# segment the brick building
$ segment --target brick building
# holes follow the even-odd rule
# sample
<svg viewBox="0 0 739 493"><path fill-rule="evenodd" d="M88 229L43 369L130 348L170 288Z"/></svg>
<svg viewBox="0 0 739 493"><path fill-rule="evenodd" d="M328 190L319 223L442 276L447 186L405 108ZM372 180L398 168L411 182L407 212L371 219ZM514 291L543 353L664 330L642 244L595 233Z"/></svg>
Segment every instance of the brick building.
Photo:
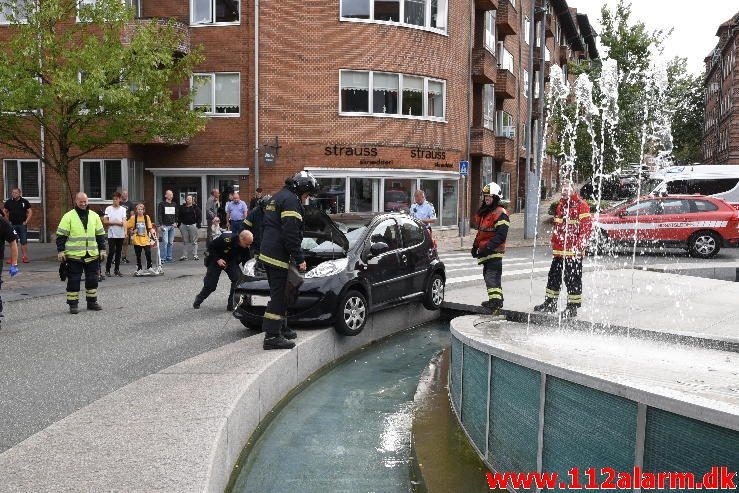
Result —
<svg viewBox="0 0 739 493"><path fill-rule="evenodd" d="M586 17L568 6L566 0L537 1L537 13L529 12L530 0L310 0L252 0L128 0L142 19L174 18L188 34L190 47L201 46L205 58L194 77L195 105L208 115L207 128L189 141L170 146L159 143L112 145L73 164L71 179L89 196L94 208L104 207L114 190L127 187L133 200L145 202L150 212L168 188L181 200L190 193L203 205L210 189L239 190L247 200L258 185L270 192L277 190L288 175L301 168L312 170L322 185L317 199L331 211L384 211L409 206L414 189L423 188L438 210L440 234L456 234L461 213L467 218L477 204L481 185L491 180L499 181L516 209L525 190L525 127L528 92L526 83L548 75L550 64L580 63L582 59L597 58L593 31ZM47 231L53 233L61 212L59 178L49 173L43 176L41 162L0 147L5 197L19 183L36 210L46 209ZM535 71L528 76L529 22L535 22L537 33L546 32L545 50L537 45ZM462 191L457 164L463 160L472 161L468 192ZM556 185L556 163L545 162L543 181L547 191ZM41 213L36 213L32 229L42 230ZM0 41L12 27L0 27Z"/></svg>
<svg viewBox="0 0 739 493"><path fill-rule="evenodd" d="M716 34L719 38L719 42L709 56L705 58L706 72L704 81L706 92L704 130L702 146L704 164L728 164L739 165L739 55L739 11L732 18L720 25Z"/></svg>

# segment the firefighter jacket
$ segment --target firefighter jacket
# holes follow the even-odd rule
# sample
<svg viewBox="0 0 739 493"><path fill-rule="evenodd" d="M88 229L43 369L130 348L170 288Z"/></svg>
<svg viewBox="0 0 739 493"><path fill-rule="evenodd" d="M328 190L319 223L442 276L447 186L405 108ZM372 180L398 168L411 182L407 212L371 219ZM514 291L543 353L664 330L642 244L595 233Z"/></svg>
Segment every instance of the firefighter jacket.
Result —
<svg viewBox="0 0 739 493"><path fill-rule="evenodd" d="M233 233L231 234L223 234L212 240L207 249L207 253L208 263L213 262L223 259L228 265L234 261L240 264L246 262L249 258L250 251L249 247L244 248L239 245L239 233Z"/></svg>
<svg viewBox="0 0 739 493"><path fill-rule="evenodd" d="M554 228L551 241L554 257L582 257L586 251L591 229L591 221L590 206L576 192L568 198L562 198L556 208L554 219Z"/></svg>
<svg viewBox="0 0 739 493"><path fill-rule="evenodd" d="M304 258L301 246L303 238L303 219L304 209L298 196L286 187L276 193L265 207L262 230L259 259L265 263L277 267L287 269L291 261L298 265L303 262Z"/></svg>
<svg viewBox="0 0 739 493"><path fill-rule="evenodd" d="M264 207L258 206L252 209L242 223L242 228L252 232L253 236L253 241L251 248L255 258L259 255L261 243L264 214Z"/></svg>
<svg viewBox="0 0 739 493"><path fill-rule="evenodd" d="M105 231L101 220L98 214L88 209L79 209L75 208L66 213L62 218L58 226L56 243L58 252L64 252L67 259L74 260L88 259L92 261L97 259L101 250L105 250Z"/></svg>
<svg viewBox="0 0 739 493"><path fill-rule="evenodd" d="M476 214L473 219L473 223L477 227L478 231L473 243L473 249L477 251L478 265L490 260L496 258L503 258L505 252L508 230L510 226L509 217L506 210L502 207L498 206L493 210L482 210Z"/></svg>

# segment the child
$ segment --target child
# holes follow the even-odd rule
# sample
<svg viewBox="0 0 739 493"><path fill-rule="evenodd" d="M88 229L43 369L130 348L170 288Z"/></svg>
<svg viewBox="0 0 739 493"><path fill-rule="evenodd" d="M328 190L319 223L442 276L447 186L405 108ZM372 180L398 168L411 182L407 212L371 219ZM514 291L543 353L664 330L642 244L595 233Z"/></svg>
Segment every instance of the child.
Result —
<svg viewBox="0 0 739 493"><path fill-rule="evenodd" d="M128 229L133 231L132 237L137 261L137 270L135 275L139 276L143 274L141 259L141 252L144 251L147 262L147 270L152 274L156 274L152 267L150 239L149 233L156 234L156 231L148 215L145 214L145 209L144 204L140 203L135 206L135 212L129 219L127 223Z"/></svg>

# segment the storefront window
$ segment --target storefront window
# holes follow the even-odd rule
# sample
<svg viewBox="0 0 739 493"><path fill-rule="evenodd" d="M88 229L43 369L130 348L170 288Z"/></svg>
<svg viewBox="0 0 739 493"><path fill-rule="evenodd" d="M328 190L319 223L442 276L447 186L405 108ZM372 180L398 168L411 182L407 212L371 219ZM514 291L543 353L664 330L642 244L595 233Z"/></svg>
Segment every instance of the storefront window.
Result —
<svg viewBox="0 0 739 493"><path fill-rule="evenodd" d="M379 179L363 178L352 178L350 181L350 212L370 212L378 210L377 204L379 193Z"/></svg>
<svg viewBox="0 0 739 493"><path fill-rule="evenodd" d="M399 77L397 74L377 73L373 73L373 113L398 114Z"/></svg>
<svg viewBox="0 0 739 493"><path fill-rule="evenodd" d="M387 212L405 210L409 210L415 188L416 180L390 179L384 179L384 211Z"/></svg>
<svg viewBox="0 0 739 493"><path fill-rule="evenodd" d="M439 211L440 204L439 199L439 180L420 180L420 189L424 191L427 201L433 205L438 215Z"/></svg>
<svg viewBox="0 0 739 493"><path fill-rule="evenodd" d="M341 95L341 111L346 112L358 112L365 113L369 112L369 72L343 71L340 73Z"/></svg>
<svg viewBox="0 0 739 493"><path fill-rule="evenodd" d="M442 226L457 226L458 200L458 181L454 180L443 180L443 201L444 205L441 216L442 220Z"/></svg>
<svg viewBox="0 0 739 493"><path fill-rule="evenodd" d="M314 203L328 214L332 214L345 212L345 192L346 180L343 178L322 178L318 180L319 186L319 190L314 199Z"/></svg>
<svg viewBox="0 0 739 493"><path fill-rule="evenodd" d="M403 114L415 116L423 116L423 89L424 81L422 77L404 76L403 79Z"/></svg>

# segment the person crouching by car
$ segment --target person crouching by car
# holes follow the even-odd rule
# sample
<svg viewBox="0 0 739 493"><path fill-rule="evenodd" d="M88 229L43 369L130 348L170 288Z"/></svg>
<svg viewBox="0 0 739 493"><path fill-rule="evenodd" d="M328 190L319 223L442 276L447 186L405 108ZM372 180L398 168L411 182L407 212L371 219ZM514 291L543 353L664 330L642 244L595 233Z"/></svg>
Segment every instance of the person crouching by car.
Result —
<svg viewBox="0 0 739 493"><path fill-rule="evenodd" d="M203 287L193 303L193 308L198 309L208 296L216 290L221 273L225 271L231 283L226 309L231 312L234 308L233 301L234 290L241 274L241 265L249 259L249 248L254 240L251 232L245 230L238 233L223 234L212 239L205 253L206 274L203 281Z"/></svg>
<svg viewBox="0 0 739 493"><path fill-rule="evenodd" d="M147 264L147 271L152 275L156 273L152 267L150 238L149 234L156 234L156 230L153 225L149 216L145 214L145 208L144 204L140 203L135 206L135 212L128 221L127 226L129 230L133 230L133 241L137 264L137 270L135 275L140 276L144 274L141 257L142 251L145 255Z"/></svg>
<svg viewBox="0 0 739 493"><path fill-rule="evenodd" d="M505 252L506 240L510 224L507 212L500 204L502 192L500 186L492 181L483 188L483 202L474 217L473 222L478 231L473 243L471 252L472 256L478 259L478 264L483 264L483 275L487 290L487 300L482 303L483 307L487 309L494 315L498 315L503 306L502 273L502 263Z"/></svg>
<svg viewBox="0 0 739 493"><path fill-rule="evenodd" d="M288 339L297 339L297 334L286 325L288 275L292 262L301 271L307 271L307 265L303 256L302 245L304 225L303 221L304 209L302 203L310 196L317 192L318 184L315 178L307 171L301 171L285 181L285 186L273 196L265 208L259 258L265 268L270 290L270 300L265 311L263 326L265 337L263 345L264 350L279 349L291 349L296 345Z"/></svg>

